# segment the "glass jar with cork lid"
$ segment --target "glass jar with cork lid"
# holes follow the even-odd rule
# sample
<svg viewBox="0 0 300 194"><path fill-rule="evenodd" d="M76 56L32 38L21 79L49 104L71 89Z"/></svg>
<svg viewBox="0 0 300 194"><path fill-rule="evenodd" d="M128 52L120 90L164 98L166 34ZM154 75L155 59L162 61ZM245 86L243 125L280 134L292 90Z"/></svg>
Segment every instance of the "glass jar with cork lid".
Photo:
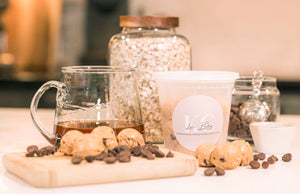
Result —
<svg viewBox="0 0 300 194"><path fill-rule="evenodd" d="M147 16L120 16L120 27L122 27L122 31L112 37L109 43L109 65L114 66L136 68L137 72L136 77L138 83L139 95L145 131L145 140L157 143L163 143L163 135L162 130L160 109L158 95L158 90L155 82L152 78L152 72L179 71L184 71L191 70L191 47L188 41L184 36L177 34L175 29L179 24L179 17Z"/></svg>

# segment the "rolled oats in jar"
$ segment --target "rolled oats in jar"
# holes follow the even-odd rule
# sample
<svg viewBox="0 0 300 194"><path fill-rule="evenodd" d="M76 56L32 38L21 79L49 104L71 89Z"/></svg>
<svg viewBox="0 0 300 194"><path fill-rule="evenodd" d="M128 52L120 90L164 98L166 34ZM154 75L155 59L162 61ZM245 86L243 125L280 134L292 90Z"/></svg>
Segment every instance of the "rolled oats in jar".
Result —
<svg viewBox="0 0 300 194"><path fill-rule="evenodd" d="M121 33L114 35L111 39L109 45L109 64L112 66L118 66L136 68L137 72L137 77L142 114L144 124L146 141L150 141L158 143L163 143L163 134L162 130L160 109L158 95L158 90L155 82L152 78L152 72L181 71L191 70L191 48L187 39L183 36L176 33L175 29L178 25L178 17L143 16L120 16L120 26L123 28Z"/></svg>

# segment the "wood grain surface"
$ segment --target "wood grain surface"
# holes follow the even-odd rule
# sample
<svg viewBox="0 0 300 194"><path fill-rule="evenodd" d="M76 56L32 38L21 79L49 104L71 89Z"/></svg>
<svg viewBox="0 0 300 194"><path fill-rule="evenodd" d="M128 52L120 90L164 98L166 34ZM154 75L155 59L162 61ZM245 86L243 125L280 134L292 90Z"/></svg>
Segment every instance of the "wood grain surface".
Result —
<svg viewBox="0 0 300 194"><path fill-rule="evenodd" d="M107 164L102 161L94 161L92 164L85 161L78 165L71 164L71 157L66 156L60 157L55 156L35 157L25 157L25 152L20 152L16 153L8 153L3 156L3 164L7 171L15 175L36 187L57 187L77 185L94 184L137 180L154 179L170 177L188 176L192 175L197 171L198 167L197 161L194 157L175 152L173 158L155 158L155 160L148 160L144 158L132 156L130 163L123 163L117 162L114 164ZM160 149L166 153L169 150Z"/></svg>

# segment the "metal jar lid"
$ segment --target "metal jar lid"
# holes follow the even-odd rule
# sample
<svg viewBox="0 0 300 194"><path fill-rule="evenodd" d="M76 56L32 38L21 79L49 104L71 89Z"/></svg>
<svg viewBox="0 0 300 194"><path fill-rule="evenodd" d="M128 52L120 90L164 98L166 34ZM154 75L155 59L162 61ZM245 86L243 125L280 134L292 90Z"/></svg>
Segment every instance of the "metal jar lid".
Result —
<svg viewBox="0 0 300 194"><path fill-rule="evenodd" d="M177 27L179 24L179 18L177 17L156 16L155 16L120 16L120 27Z"/></svg>

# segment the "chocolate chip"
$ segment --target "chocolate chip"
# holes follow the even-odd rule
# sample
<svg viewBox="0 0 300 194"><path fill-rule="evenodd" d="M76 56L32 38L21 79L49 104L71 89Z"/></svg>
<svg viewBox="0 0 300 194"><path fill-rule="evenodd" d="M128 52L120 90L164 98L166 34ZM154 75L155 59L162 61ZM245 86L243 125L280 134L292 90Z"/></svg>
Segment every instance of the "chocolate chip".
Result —
<svg viewBox="0 0 300 194"><path fill-rule="evenodd" d="M255 161L258 161L259 159L258 154L256 154L253 156Z"/></svg>
<svg viewBox="0 0 300 194"><path fill-rule="evenodd" d="M230 112L230 120L234 115L234 113L232 112Z"/></svg>
<svg viewBox="0 0 300 194"><path fill-rule="evenodd" d="M271 156L267 158L268 163L270 164L274 164L276 160L274 157Z"/></svg>
<svg viewBox="0 0 300 194"><path fill-rule="evenodd" d="M131 154L130 150L125 150L121 151L119 154L118 152L117 159L121 162L130 162L131 160Z"/></svg>
<svg viewBox="0 0 300 194"><path fill-rule="evenodd" d="M38 157L43 157L45 155L44 152L45 154L44 150L37 150L36 153Z"/></svg>
<svg viewBox="0 0 300 194"><path fill-rule="evenodd" d="M140 156L141 152L141 147L140 146L136 146L131 149L133 150L131 150L133 155L136 156Z"/></svg>
<svg viewBox="0 0 300 194"><path fill-rule="evenodd" d="M109 158L111 156L117 156L118 153L116 151L112 150L108 150L108 154Z"/></svg>
<svg viewBox="0 0 300 194"><path fill-rule="evenodd" d="M113 149L114 152L119 153L125 150L130 150L130 148L128 146L124 145L120 145L116 147Z"/></svg>
<svg viewBox="0 0 300 194"><path fill-rule="evenodd" d="M155 153L158 149L155 147L150 145L148 146L144 146L143 148L149 151L153 154L155 154Z"/></svg>
<svg viewBox="0 0 300 194"><path fill-rule="evenodd" d="M149 155L147 155L147 159L150 160L154 160L156 158L151 154Z"/></svg>
<svg viewBox="0 0 300 194"><path fill-rule="evenodd" d="M215 168L208 168L204 171L204 175L207 176L212 176L214 174L215 170Z"/></svg>
<svg viewBox="0 0 300 194"><path fill-rule="evenodd" d="M172 133L170 136L171 140L176 140L176 138Z"/></svg>
<svg viewBox="0 0 300 194"><path fill-rule="evenodd" d="M119 152L117 156L129 155L130 157L131 151L129 150L124 150L120 152L120 154Z"/></svg>
<svg viewBox="0 0 300 194"><path fill-rule="evenodd" d="M259 153L258 156L259 161L260 160L264 160L266 157L265 153Z"/></svg>
<svg viewBox="0 0 300 194"><path fill-rule="evenodd" d="M236 130L234 133L234 136L244 138L248 137L248 135L247 131L243 129L238 129L240 130Z"/></svg>
<svg viewBox="0 0 300 194"><path fill-rule="evenodd" d="M286 153L288 154L284 154L282 157L282 160L285 162L290 162L292 159L292 154L290 153Z"/></svg>
<svg viewBox="0 0 300 194"><path fill-rule="evenodd" d="M124 155L118 158L119 162L130 162L131 160L131 156L129 155Z"/></svg>
<svg viewBox="0 0 300 194"><path fill-rule="evenodd" d="M71 160L72 163L75 164L80 164L83 159L81 156L73 156Z"/></svg>
<svg viewBox="0 0 300 194"><path fill-rule="evenodd" d="M237 114L239 112L239 108L237 107L232 106L231 109L231 111L235 114Z"/></svg>
<svg viewBox="0 0 300 194"><path fill-rule="evenodd" d="M276 119L276 115L275 114L271 114L268 118L268 121L275 121Z"/></svg>
<svg viewBox="0 0 300 194"><path fill-rule="evenodd" d="M274 161L278 161L278 159L275 155L271 155L271 157L272 157L276 160Z"/></svg>
<svg viewBox="0 0 300 194"><path fill-rule="evenodd" d="M34 145L29 145L31 146L28 146L26 150L28 151L26 152L37 151L38 150L38 146Z"/></svg>
<svg viewBox="0 0 300 194"><path fill-rule="evenodd" d="M57 151L57 147L53 146L50 146L48 150L49 154L53 154Z"/></svg>
<svg viewBox="0 0 300 194"><path fill-rule="evenodd" d="M262 162L262 168L267 169L269 167L269 163L267 161L263 161L265 162Z"/></svg>
<svg viewBox="0 0 300 194"><path fill-rule="evenodd" d="M252 169L258 169L260 167L260 163L257 161L254 160L250 162L250 165Z"/></svg>
<svg viewBox="0 0 300 194"><path fill-rule="evenodd" d="M28 152L24 155L27 157L33 157L36 152L37 151L33 150Z"/></svg>
<svg viewBox="0 0 300 194"><path fill-rule="evenodd" d="M107 138L103 138L103 143L106 147L107 146L107 142L108 142Z"/></svg>
<svg viewBox="0 0 300 194"><path fill-rule="evenodd" d="M49 155L49 151L47 146L42 148L40 150L38 150L44 154L42 155Z"/></svg>
<svg viewBox="0 0 300 194"><path fill-rule="evenodd" d="M220 158L219 160L222 162L226 162L225 159L226 158Z"/></svg>
<svg viewBox="0 0 300 194"><path fill-rule="evenodd" d="M94 161L96 157L95 155L89 155L85 157L85 160L90 163Z"/></svg>
<svg viewBox="0 0 300 194"><path fill-rule="evenodd" d="M141 149L141 156L145 158L148 158L146 157L150 155L153 156L151 152L147 150L143 149Z"/></svg>
<svg viewBox="0 0 300 194"><path fill-rule="evenodd" d="M100 161L104 160L104 157L105 159L108 155L107 152L103 151L103 152L95 156L95 160L99 160Z"/></svg>
<svg viewBox="0 0 300 194"><path fill-rule="evenodd" d="M111 156L109 157L107 157L103 160L108 164L112 164L116 162L117 161L117 157Z"/></svg>
<svg viewBox="0 0 300 194"><path fill-rule="evenodd" d="M223 168L219 167L215 167L215 169L217 176L221 176L225 175L225 170Z"/></svg>
<svg viewBox="0 0 300 194"><path fill-rule="evenodd" d="M54 146L46 146L40 149L41 150L42 150L44 155L54 154L56 151L56 147Z"/></svg>
<svg viewBox="0 0 300 194"><path fill-rule="evenodd" d="M174 155L169 149L169 151L166 156L167 157L174 157Z"/></svg>
<svg viewBox="0 0 300 194"><path fill-rule="evenodd" d="M156 148L154 153L156 157L164 157L165 155L161 150L157 149Z"/></svg>
<svg viewBox="0 0 300 194"><path fill-rule="evenodd" d="M232 118L231 123L234 125L240 125L240 121L241 122L239 118L238 117L234 115Z"/></svg>
<svg viewBox="0 0 300 194"><path fill-rule="evenodd" d="M207 165L207 160L205 159L203 159L204 164Z"/></svg>

